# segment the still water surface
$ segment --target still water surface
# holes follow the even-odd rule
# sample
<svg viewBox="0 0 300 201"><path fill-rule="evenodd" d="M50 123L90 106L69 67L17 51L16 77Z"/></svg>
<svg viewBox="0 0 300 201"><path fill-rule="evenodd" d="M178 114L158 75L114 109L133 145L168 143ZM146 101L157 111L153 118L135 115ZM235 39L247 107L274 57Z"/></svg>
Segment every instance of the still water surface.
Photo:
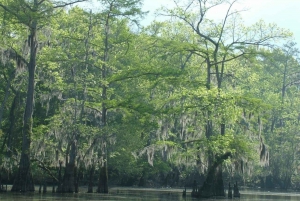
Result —
<svg viewBox="0 0 300 201"><path fill-rule="evenodd" d="M99 201L97 200L106 201L195 201L198 199L191 198L189 190L186 197L182 197L182 190L177 189L143 189L121 188L111 188L109 195L95 194L97 193L89 194L85 193L71 194L52 194L51 192L44 194L35 193L25 194L19 194L7 192L8 193L0 193L0 201L59 201L63 200L74 201ZM273 201L271 200L280 201L293 201L300 200L300 193L285 193L273 192L251 191L241 191L241 198L229 199L203 199L208 201L211 200L225 200L248 201Z"/></svg>

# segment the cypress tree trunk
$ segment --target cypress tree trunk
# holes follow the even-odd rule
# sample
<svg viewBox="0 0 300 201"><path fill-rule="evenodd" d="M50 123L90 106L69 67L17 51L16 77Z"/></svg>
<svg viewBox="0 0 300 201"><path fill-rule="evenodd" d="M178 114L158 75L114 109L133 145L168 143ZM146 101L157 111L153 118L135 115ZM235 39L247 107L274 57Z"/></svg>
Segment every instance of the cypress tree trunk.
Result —
<svg viewBox="0 0 300 201"><path fill-rule="evenodd" d="M66 166L64 175L62 189L62 193L71 193L75 192L75 187L74 183L75 183L74 177L75 171L75 164L71 163L68 163Z"/></svg>
<svg viewBox="0 0 300 201"><path fill-rule="evenodd" d="M216 158L211 166L209 167L208 174L204 183L202 187L201 187L197 196L198 197L206 198L214 196L225 196L223 180L222 175L222 164L224 160L228 159L231 155L230 151Z"/></svg>
<svg viewBox="0 0 300 201"><path fill-rule="evenodd" d="M34 96L35 82L35 77L36 61L37 49L38 45L36 37L37 25L37 21L33 20L31 24L30 31L29 39L30 53L30 60L28 64L28 73L29 71L28 83L26 101L25 111L24 115L22 135L22 149L21 156L19 164L19 169L12 188L12 191L19 191L23 192L30 191L34 191L34 187L33 180L31 172L30 153L30 147L32 131L33 117L32 119L33 111ZM34 1L35 6L39 6L37 0Z"/></svg>
<svg viewBox="0 0 300 201"><path fill-rule="evenodd" d="M86 193L93 193L93 187L94 183L93 185L93 179L95 170L95 166L94 163L90 169L89 173L89 177L88 192Z"/></svg>
<svg viewBox="0 0 300 201"><path fill-rule="evenodd" d="M222 171L222 162L216 169L215 182L214 180L215 186L214 192L216 196L225 196L224 185Z"/></svg>
<svg viewBox="0 0 300 201"><path fill-rule="evenodd" d="M59 180L58 186L56 192L58 193L62 193L62 161L59 160L59 164L58 177L58 182Z"/></svg>
<svg viewBox="0 0 300 201"><path fill-rule="evenodd" d="M34 190L33 178L32 177L30 162L30 152L29 154L30 148L29 150L30 144L30 140L28 139L30 135L30 133L28 130L32 128L30 127L27 122L27 131L24 138L24 133L23 135L22 152L20 161L19 165L19 169L16 177L11 191L18 192L25 192L29 191L33 192Z"/></svg>
<svg viewBox="0 0 300 201"><path fill-rule="evenodd" d="M108 180L107 167L107 163L105 162L103 167L100 168L100 171L99 180L97 192L100 193L108 193Z"/></svg>
<svg viewBox="0 0 300 201"><path fill-rule="evenodd" d="M75 185L74 183L75 187L75 193L79 193L79 184L80 176L82 176L82 169L77 166L75 166L75 176L74 174L75 181Z"/></svg>
<svg viewBox="0 0 300 201"><path fill-rule="evenodd" d="M67 160L66 162L66 166L63 181L62 188L62 192L65 193L74 193L75 191L75 180L76 166L75 162L76 156L76 143L74 142L72 142L71 148L69 156L70 156L70 158L69 163Z"/></svg>

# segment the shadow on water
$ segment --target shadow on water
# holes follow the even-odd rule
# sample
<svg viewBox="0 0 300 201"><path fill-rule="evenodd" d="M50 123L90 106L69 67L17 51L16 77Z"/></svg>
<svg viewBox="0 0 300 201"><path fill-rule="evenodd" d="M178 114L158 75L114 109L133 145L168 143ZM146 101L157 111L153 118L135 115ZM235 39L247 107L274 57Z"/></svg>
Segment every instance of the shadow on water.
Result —
<svg viewBox="0 0 300 201"><path fill-rule="evenodd" d="M197 199L190 197L190 191L187 191L186 197L182 197L182 189L153 189L131 188L111 188L109 194L96 194L98 193L87 194L85 189L80 190L83 193L73 194L53 194L50 192L46 193L46 194L32 193L21 194L8 192L6 193L0 193L0 200L3 201L58 201L62 200L67 201L94 201L98 200L105 201L196 201ZM219 200L254 201L269 201L273 200L280 201L293 201L300 200L300 194L294 193L265 192L259 191L241 191L241 198L231 199L200 199L203 200Z"/></svg>

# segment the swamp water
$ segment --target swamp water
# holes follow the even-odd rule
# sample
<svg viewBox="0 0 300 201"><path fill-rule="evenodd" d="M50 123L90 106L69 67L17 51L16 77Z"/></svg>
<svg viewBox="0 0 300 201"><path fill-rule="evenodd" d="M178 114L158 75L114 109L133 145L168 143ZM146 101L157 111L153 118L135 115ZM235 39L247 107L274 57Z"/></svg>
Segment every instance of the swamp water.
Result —
<svg viewBox="0 0 300 201"><path fill-rule="evenodd" d="M191 198L190 191L187 191L187 196L182 198L182 190L178 189L150 189L128 188L111 188L109 194L100 194L94 193L90 194L86 193L70 194L52 194L50 190L47 194L32 193L22 194L8 192L6 193L0 193L0 201L62 201L60 200L69 201L123 201L196 201L199 199ZM227 199L200 199L203 200L224 200L247 201L273 201L271 200L280 201L293 201L300 200L300 194L296 193L284 193L274 192L252 191L241 191L241 198ZM82 192L86 192L83 189Z"/></svg>

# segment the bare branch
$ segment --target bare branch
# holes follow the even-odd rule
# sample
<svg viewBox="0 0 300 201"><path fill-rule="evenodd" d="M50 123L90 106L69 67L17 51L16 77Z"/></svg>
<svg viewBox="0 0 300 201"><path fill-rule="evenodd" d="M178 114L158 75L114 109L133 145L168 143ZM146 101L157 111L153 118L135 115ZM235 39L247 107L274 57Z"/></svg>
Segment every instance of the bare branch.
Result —
<svg viewBox="0 0 300 201"><path fill-rule="evenodd" d="M291 82L286 84L284 87L288 87L296 84L300 84L300 80L295 80Z"/></svg>
<svg viewBox="0 0 300 201"><path fill-rule="evenodd" d="M243 56L247 54L247 53L244 52L240 54L235 56L228 59L224 59L224 60L213 63L210 65L217 65L221 63L225 63L233 60Z"/></svg>
<svg viewBox="0 0 300 201"><path fill-rule="evenodd" d="M8 54L10 59L15 59L19 60L25 64L27 67L29 64L24 57L17 53L17 51L11 47L11 48L5 51L6 53L7 54Z"/></svg>
<svg viewBox="0 0 300 201"><path fill-rule="evenodd" d="M41 1L37 3L37 5L41 5L45 0L41 0Z"/></svg>
<svg viewBox="0 0 300 201"><path fill-rule="evenodd" d="M51 170L45 166L44 162L43 162L40 160L35 158L35 159L32 160L35 161L39 162L38 167L39 167L45 171L47 173L48 173L49 176L53 178L56 182L60 182L51 172Z"/></svg>
<svg viewBox="0 0 300 201"><path fill-rule="evenodd" d="M236 0L232 2L227 10L227 12L223 23L222 26L221 30L217 44L219 44L221 39L222 38L225 27L227 20L230 15L230 11L233 5L237 0Z"/></svg>
<svg viewBox="0 0 300 201"><path fill-rule="evenodd" d="M63 3L55 6L52 8L60 8L64 7L78 3L84 2L88 0L75 0L77 1L73 1L68 3Z"/></svg>

